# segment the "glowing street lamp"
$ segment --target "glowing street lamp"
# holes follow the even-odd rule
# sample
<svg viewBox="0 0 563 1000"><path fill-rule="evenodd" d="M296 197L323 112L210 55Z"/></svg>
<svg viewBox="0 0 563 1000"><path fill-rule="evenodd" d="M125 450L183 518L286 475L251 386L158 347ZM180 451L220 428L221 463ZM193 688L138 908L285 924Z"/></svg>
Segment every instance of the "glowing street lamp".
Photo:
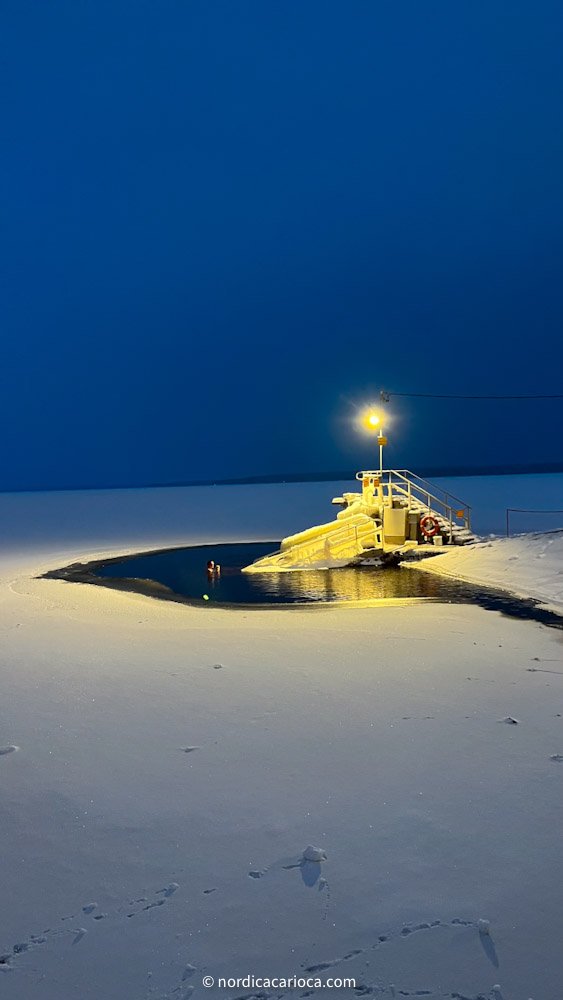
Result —
<svg viewBox="0 0 563 1000"><path fill-rule="evenodd" d="M365 413L363 421L365 427L370 433L377 432L377 440L379 447L379 471L381 476L383 469L383 448L387 443L387 439L383 434L382 421L383 419L382 414L371 409Z"/></svg>

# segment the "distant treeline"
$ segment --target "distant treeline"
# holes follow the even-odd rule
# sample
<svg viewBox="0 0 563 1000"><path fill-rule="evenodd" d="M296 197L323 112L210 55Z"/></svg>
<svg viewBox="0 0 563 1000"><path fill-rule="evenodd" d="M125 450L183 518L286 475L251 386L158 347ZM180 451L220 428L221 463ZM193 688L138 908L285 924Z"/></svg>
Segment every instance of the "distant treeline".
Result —
<svg viewBox="0 0 563 1000"><path fill-rule="evenodd" d="M526 466L518 465L471 467L413 467L410 471L421 477L429 479L433 478L508 475L554 474L563 473L563 463L546 463ZM234 485L280 483L346 481L353 480L358 470L347 470L311 473L279 473L257 476L216 480L206 480L160 484L152 485L181 486Z"/></svg>
<svg viewBox="0 0 563 1000"><path fill-rule="evenodd" d="M16 487L0 487L0 492L52 492L90 490L135 489L232 485L349 481L354 479L357 470L343 470L309 473L276 473L235 478L188 480L132 484L106 483L85 485L81 484L69 484L56 487L37 486L23 489ZM530 465L466 466L414 467L411 471L426 479L454 477L462 477L508 475L556 474L563 473L563 463L543 463Z"/></svg>

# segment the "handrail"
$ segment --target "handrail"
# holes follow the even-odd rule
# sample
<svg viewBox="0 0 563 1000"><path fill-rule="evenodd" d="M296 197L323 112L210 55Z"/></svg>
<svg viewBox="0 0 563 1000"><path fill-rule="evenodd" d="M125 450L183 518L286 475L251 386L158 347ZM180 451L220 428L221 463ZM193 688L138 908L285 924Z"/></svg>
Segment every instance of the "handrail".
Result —
<svg viewBox="0 0 563 1000"><path fill-rule="evenodd" d="M443 508L445 513L439 515L449 520L450 532L450 541L453 530L454 521L457 517L457 510L462 509L464 513L463 518L464 527L470 531L471 508L459 498L426 480L407 470L364 471L356 473L356 479L361 480L366 476L377 477L383 485L387 485L391 494L394 489L402 493L410 499L413 491L425 498L427 508L431 510L431 501ZM395 479L401 480L408 486L407 491ZM437 496L430 490L435 490L442 493L442 497ZM421 498L415 496L415 500Z"/></svg>
<svg viewBox="0 0 563 1000"><path fill-rule="evenodd" d="M315 553L319 548L321 540L328 542L333 558L338 558L338 551L354 540L359 553L366 548L361 543L364 538L369 539L374 543L367 548L374 548L381 544L381 534L382 530L381 523L375 519L369 519L360 524L344 522L324 539L320 537L312 538L296 543L286 550L279 550L266 557L260 557L253 561L252 565L259 563L265 558L271 559L274 564L283 562L289 552L303 556Z"/></svg>
<svg viewBox="0 0 563 1000"><path fill-rule="evenodd" d="M424 485L424 492L428 492L428 487L438 491L456 503L451 506L460 505L469 509L468 505L460 498L439 486L417 475L406 469L395 470L391 469L386 469L381 472L379 470L360 472L356 474L356 479L360 481L363 475L367 475L380 477L387 475L398 475L405 479L416 480Z"/></svg>
<svg viewBox="0 0 563 1000"><path fill-rule="evenodd" d="M563 514L563 509L553 509L549 510L543 509L533 509L511 508L506 508L506 537L510 537L510 513L548 514L546 515L559 514Z"/></svg>
<svg viewBox="0 0 563 1000"><path fill-rule="evenodd" d="M461 499L448 491L413 473L409 472L409 470L401 470L401 472L405 477L423 484L425 493L430 486L432 489L437 490L444 495L443 496L456 502L457 506L461 505L466 506Z"/></svg>

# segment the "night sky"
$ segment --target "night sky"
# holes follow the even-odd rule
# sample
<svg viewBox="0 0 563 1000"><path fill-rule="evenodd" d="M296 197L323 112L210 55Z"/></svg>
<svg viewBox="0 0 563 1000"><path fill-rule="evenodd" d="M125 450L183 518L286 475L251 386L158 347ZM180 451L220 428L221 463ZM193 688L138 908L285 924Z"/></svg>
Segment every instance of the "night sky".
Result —
<svg viewBox="0 0 563 1000"><path fill-rule="evenodd" d="M370 444L353 430L354 411L384 388L401 392L506 394L563 392L563 60L563 8L560 1L414 2L298 0L3 0L0 10L2 115L2 309L0 489L128 485L281 472L336 470L370 465ZM434 401L396 398L390 404L388 463L396 467L465 466L562 461L563 401Z"/></svg>

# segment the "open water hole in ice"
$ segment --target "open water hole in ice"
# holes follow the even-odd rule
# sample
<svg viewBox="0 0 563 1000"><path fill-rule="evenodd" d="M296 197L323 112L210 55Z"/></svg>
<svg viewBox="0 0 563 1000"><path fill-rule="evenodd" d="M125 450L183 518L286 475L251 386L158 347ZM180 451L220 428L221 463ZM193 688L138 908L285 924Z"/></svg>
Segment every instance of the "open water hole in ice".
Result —
<svg viewBox="0 0 563 1000"><path fill-rule="evenodd" d="M363 565L320 570L247 574L241 569L277 548L275 541L191 546L138 554L80 567L77 573L65 572L66 578L84 579L84 570L89 570L89 581L152 594L156 597L199 604L212 602L222 606L311 605L328 602L389 601L417 598L444 603L473 603L490 610L497 610L516 617L531 619L562 628L563 618L541 607L531 600L521 600L505 592L483 588L434 574L422 573L404 566ZM222 568L220 574L208 573L207 564L211 559Z"/></svg>

